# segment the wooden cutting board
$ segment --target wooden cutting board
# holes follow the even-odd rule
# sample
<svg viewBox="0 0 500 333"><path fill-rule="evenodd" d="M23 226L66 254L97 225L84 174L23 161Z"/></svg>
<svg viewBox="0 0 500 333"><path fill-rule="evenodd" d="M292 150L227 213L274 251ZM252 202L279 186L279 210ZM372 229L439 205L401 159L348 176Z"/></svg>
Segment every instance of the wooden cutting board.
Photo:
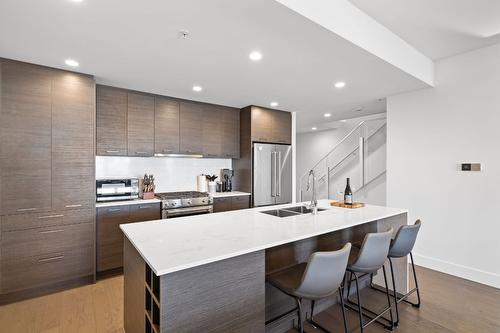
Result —
<svg viewBox="0 0 500 333"><path fill-rule="evenodd" d="M340 201L333 201L329 203L332 206L346 208L352 209L364 207L365 205L364 203L356 202L355 202L351 205L347 205Z"/></svg>

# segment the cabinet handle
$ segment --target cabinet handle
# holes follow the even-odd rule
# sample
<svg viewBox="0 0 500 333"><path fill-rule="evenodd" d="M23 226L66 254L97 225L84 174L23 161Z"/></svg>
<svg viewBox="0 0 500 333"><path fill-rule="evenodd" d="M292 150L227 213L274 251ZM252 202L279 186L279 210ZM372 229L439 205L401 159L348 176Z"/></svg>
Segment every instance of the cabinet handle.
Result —
<svg viewBox="0 0 500 333"><path fill-rule="evenodd" d="M139 151L134 152L137 154L141 154L141 155L145 154L149 154L147 153L149 152Z"/></svg>
<svg viewBox="0 0 500 333"><path fill-rule="evenodd" d="M121 151L117 150L106 150L106 153L118 153Z"/></svg>
<svg viewBox="0 0 500 333"><path fill-rule="evenodd" d="M139 206L139 209L145 209L152 208L152 206L150 205L146 205L144 206Z"/></svg>
<svg viewBox="0 0 500 333"><path fill-rule="evenodd" d="M67 205L64 207L69 208L73 208L80 207L83 205L79 204L70 204L72 205Z"/></svg>
<svg viewBox="0 0 500 333"><path fill-rule="evenodd" d="M17 209L18 212L33 211L39 209L37 208L20 208L22 209Z"/></svg>
<svg viewBox="0 0 500 333"><path fill-rule="evenodd" d="M58 229L56 230L41 231L38 233L42 234L46 234L55 233L62 232L65 230L63 229Z"/></svg>
<svg viewBox="0 0 500 333"><path fill-rule="evenodd" d="M163 152L166 153L172 152L175 150L171 149L163 149Z"/></svg>
<svg viewBox="0 0 500 333"><path fill-rule="evenodd" d="M54 215L42 216L38 217L38 219L48 219L55 218L64 217L64 215L60 214L56 215Z"/></svg>
<svg viewBox="0 0 500 333"><path fill-rule="evenodd" d="M59 255L61 256L56 256L48 258L41 259L37 260L41 263L53 261L60 260L64 258L64 255Z"/></svg>
<svg viewBox="0 0 500 333"><path fill-rule="evenodd" d="M121 208L112 208L108 209L108 212L116 212L121 210Z"/></svg>

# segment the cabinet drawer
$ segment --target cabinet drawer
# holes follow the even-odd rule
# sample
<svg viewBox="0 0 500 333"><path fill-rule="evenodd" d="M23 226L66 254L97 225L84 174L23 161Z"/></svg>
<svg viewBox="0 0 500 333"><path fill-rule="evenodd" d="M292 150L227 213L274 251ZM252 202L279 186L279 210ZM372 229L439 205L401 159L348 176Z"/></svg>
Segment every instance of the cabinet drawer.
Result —
<svg viewBox="0 0 500 333"><path fill-rule="evenodd" d="M213 210L215 213L218 212L230 211L231 209L231 197L227 197L223 198L214 198Z"/></svg>
<svg viewBox="0 0 500 333"><path fill-rule="evenodd" d="M48 255L39 255L27 258L23 258L18 260L6 260L2 259L1 266L1 287L2 293L11 292L23 289L31 288L86 276L93 275L93 262L94 260L93 247L88 247L69 251L65 251Z"/></svg>
<svg viewBox="0 0 500 333"><path fill-rule="evenodd" d="M246 209L250 207L249 198L249 196L235 196L237 197L232 197L232 199L231 206L232 210Z"/></svg>
<svg viewBox="0 0 500 333"><path fill-rule="evenodd" d="M161 208L160 203L150 203L148 204L142 204L132 205L130 208L130 218L129 222L141 222L154 220L161 219Z"/></svg>
<svg viewBox="0 0 500 333"><path fill-rule="evenodd" d="M93 246L93 225L89 223L66 225L7 232L2 233L1 244L2 260L15 260L27 257L32 257L39 255L68 251L74 248L83 248Z"/></svg>
<svg viewBox="0 0 500 333"><path fill-rule="evenodd" d="M21 230L44 227L84 223L94 223L94 209L82 209L84 210L61 211L57 211L45 213L35 213L5 216L1 217L1 231L3 232Z"/></svg>

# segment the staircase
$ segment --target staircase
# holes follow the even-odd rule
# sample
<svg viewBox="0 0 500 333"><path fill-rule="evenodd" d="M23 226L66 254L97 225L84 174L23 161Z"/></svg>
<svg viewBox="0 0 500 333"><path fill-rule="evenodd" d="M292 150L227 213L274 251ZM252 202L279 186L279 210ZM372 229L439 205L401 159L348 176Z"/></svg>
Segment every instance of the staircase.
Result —
<svg viewBox="0 0 500 333"><path fill-rule="evenodd" d="M376 187L385 182L386 164L386 145L387 135L386 118L362 121L356 126L342 139L335 145L331 151L327 154L310 169L315 170L317 198L322 199L342 200L347 176L351 179L351 187L355 200L367 199L370 190L381 192L379 196L383 196L385 202L385 185L382 190ZM307 178L309 171L300 177L300 201L306 201L310 200L312 193L307 190ZM380 201L375 204L385 204Z"/></svg>

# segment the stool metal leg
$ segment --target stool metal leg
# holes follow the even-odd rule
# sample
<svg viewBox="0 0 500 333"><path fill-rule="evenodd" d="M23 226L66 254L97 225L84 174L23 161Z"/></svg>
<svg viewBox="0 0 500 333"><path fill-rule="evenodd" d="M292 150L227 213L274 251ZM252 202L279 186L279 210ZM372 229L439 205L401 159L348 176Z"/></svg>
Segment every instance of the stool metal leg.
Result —
<svg viewBox="0 0 500 333"><path fill-rule="evenodd" d="M407 303L410 304L415 307L419 308L421 304L421 301L420 296L418 283L416 273L413 257L412 252L410 252L410 256L412 268L415 283L415 287L414 290L416 290L417 296L417 303L413 303L407 300L407 296L402 299Z"/></svg>
<svg viewBox="0 0 500 333"><path fill-rule="evenodd" d="M300 333L304 333L303 325L302 320L302 303L301 299L297 298L295 298L297 303L298 324L298 329Z"/></svg>
<svg viewBox="0 0 500 333"><path fill-rule="evenodd" d="M414 276L415 287L407 293L398 298L397 292L395 287L393 283L393 295L397 303L405 302L415 307L419 308L421 304L421 300L419 290L418 284L415 267L413 257L410 251L410 259L411 259L413 278ZM387 291L382 288L374 285L371 280L370 287L374 290L385 293ZM417 292L417 303L412 302L407 299L412 293ZM389 258L391 265L391 276L393 273L392 260Z"/></svg>
<svg viewBox="0 0 500 333"><path fill-rule="evenodd" d="M357 303L350 300L349 297L349 291L346 300L346 307L352 310L356 311L360 314L360 318L361 332L363 332L363 329L374 322L381 324L385 328L392 331L394 327L392 312L392 308L390 302L390 295L388 291L384 291L387 297L388 301L388 306L383 310L379 314L361 305L360 299L359 284L359 278L355 272L351 272L350 278L352 279L353 274L355 278L354 280L356 284L356 294L358 299ZM388 286L386 274L385 267L383 267L385 285L388 290ZM386 318L383 316L386 312L390 312L390 319ZM368 318L369 320L366 324L363 320L363 316ZM385 320L388 324L380 321L381 320ZM362 275L366 276L367 274Z"/></svg>
<svg viewBox="0 0 500 333"><path fill-rule="evenodd" d="M393 290L394 301L396 313L396 321L394 322L394 326L398 326L399 322L399 313L397 297L397 291L395 281L394 271L393 266L392 260L389 256L389 260L391 275Z"/></svg>
<svg viewBox="0 0 500 333"><path fill-rule="evenodd" d="M343 296L343 292L342 287L339 287L339 292L341 307L343 319L344 328L344 332L347 333L348 333L347 317L346 316L344 300Z"/></svg>
<svg viewBox="0 0 500 333"><path fill-rule="evenodd" d="M385 284L387 291L386 296L387 294L387 299L388 303L390 318L390 330L392 331L394 327L394 321L393 317L392 308L390 300L390 295L388 285L386 270L385 265L383 266L382 266Z"/></svg>
<svg viewBox="0 0 500 333"><path fill-rule="evenodd" d="M363 307L362 309L360 294L358 277L357 276L355 272L354 274L356 287L357 301L359 316L360 328L360 332L363 333L364 329L363 316ZM351 272L351 278L352 276L353 272L352 274Z"/></svg>

